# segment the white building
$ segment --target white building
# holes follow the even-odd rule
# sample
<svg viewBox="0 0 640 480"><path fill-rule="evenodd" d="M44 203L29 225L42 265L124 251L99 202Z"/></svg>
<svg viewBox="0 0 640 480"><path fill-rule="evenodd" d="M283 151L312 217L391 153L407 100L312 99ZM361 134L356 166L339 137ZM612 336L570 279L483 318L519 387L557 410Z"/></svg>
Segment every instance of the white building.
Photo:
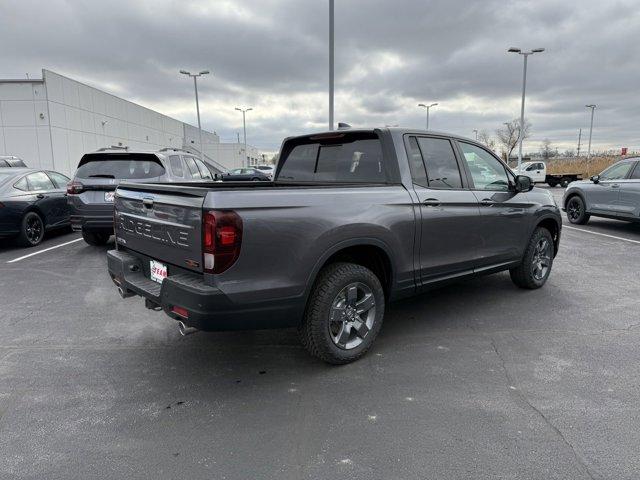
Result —
<svg viewBox="0 0 640 480"><path fill-rule="evenodd" d="M0 80L0 154L15 155L21 158L32 168L44 168L56 170L68 175L73 173L82 155L100 148L115 145L129 146L134 149L154 150L166 147L184 148L199 154L198 128L48 70L43 70L43 79ZM221 143L217 134L202 130L202 138L206 162L218 170L225 170L242 166L242 145L235 143ZM249 160L261 157L256 148L247 146Z"/></svg>

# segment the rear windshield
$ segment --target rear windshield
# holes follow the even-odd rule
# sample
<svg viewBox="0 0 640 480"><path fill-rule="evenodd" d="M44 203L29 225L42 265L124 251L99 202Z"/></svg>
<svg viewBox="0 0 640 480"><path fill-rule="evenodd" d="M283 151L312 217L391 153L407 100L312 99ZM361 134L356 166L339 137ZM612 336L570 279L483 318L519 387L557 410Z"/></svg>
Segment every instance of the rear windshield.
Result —
<svg viewBox="0 0 640 480"><path fill-rule="evenodd" d="M379 138L374 134L363 133L345 134L336 133L331 136L324 135L316 137L309 137L298 140L293 140L293 144L283 160L283 164L278 175L278 180L309 182L351 183L384 183L388 180L384 167L382 149Z"/></svg>
<svg viewBox="0 0 640 480"><path fill-rule="evenodd" d="M93 154L84 156L75 175L78 178L102 178L125 179L147 179L161 176L165 173L165 169L155 155L143 154Z"/></svg>

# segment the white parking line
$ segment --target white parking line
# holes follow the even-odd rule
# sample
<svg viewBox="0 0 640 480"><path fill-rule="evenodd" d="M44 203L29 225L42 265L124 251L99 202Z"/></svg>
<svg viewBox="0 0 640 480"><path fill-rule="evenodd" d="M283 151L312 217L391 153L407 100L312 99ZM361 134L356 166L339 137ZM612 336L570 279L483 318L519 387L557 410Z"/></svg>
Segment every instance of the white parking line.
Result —
<svg viewBox="0 0 640 480"><path fill-rule="evenodd" d="M83 240L83 238L79 238L71 241L67 242L51 247L20 257L11 260L6 262L7 263L13 263L45 252L61 247L67 245Z"/></svg>
<svg viewBox="0 0 640 480"><path fill-rule="evenodd" d="M579 231L610 238L618 240L626 241L631 243L640 244L640 241L626 238L592 231L580 228L573 227L564 225L562 229L567 229Z"/></svg>

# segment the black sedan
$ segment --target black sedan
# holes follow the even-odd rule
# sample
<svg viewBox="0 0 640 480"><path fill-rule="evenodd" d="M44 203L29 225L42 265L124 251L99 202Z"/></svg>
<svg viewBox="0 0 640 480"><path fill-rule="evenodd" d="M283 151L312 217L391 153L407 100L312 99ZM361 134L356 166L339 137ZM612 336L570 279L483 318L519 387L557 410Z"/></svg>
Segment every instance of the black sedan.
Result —
<svg viewBox="0 0 640 480"><path fill-rule="evenodd" d="M38 245L42 240L46 231L51 229L68 226L70 222L70 216L66 196L66 185L70 179L58 172L21 168L1 168L0 173L0 238L15 238L18 244L28 247Z"/></svg>
<svg viewBox="0 0 640 480"><path fill-rule="evenodd" d="M256 168L249 167L247 168L238 168L222 174L221 181L269 181L271 180L268 175Z"/></svg>

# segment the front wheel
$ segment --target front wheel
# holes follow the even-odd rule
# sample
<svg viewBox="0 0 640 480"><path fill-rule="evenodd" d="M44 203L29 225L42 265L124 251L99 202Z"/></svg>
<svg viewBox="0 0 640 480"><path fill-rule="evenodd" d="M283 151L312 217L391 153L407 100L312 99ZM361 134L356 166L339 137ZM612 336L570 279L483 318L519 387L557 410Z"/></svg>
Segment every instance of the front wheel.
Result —
<svg viewBox="0 0 640 480"><path fill-rule="evenodd" d="M43 219L37 212L27 212L23 218L21 224L20 232L17 238L17 243L21 246L28 247L32 247L40 244L44 236L45 231Z"/></svg>
<svg viewBox="0 0 640 480"><path fill-rule="evenodd" d="M510 270L510 276L515 285L521 288L530 289L536 289L542 287L546 282L551 272L554 256L554 245L551 233L546 228L538 227L534 232L528 244L521 262L519 266Z"/></svg>
<svg viewBox="0 0 640 480"><path fill-rule="evenodd" d="M321 271L308 301L306 312L299 333L303 344L312 355L330 364L345 364L356 360L364 355L371 346L381 328L384 315L385 301L384 292L379 279L372 271L360 265L340 262L329 265Z"/></svg>
<svg viewBox="0 0 640 480"><path fill-rule="evenodd" d="M567 202L566 208L567 216L568 220L573 224L577 224L582 225L587 223L590 217L590 216L586 211L585 204L581 197L577 195L573 195Z"/></svg>
<svg viewBox="0 0 640 480"><path fill-rule="evenodd" d="M87 244L94 246L100 246L105 245L108 241L110 236L108 233L100 232L92 232L83 230L82 233L83 238Z"/></svg>

